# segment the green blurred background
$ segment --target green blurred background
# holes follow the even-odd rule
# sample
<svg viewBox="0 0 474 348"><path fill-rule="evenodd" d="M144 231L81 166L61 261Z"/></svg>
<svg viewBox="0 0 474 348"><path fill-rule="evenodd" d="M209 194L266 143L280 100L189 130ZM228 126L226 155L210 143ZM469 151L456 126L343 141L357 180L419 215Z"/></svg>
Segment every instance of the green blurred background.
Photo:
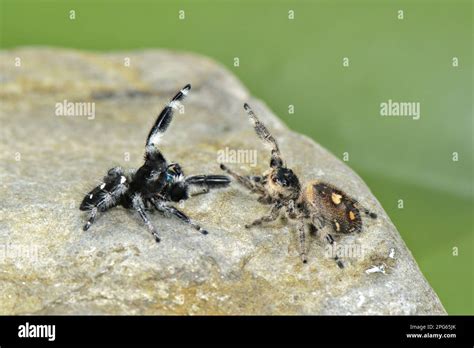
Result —
<svg viewBox="0 0 474 348"><path fill-rule="evenodd" d="M340 157L347 151L351 157L348 164L363 177L396 225L424 273L450 314L474 314L473 293L473 191L472 34L472 1L261 1L203 1L1 1L1 49L30 45L49 45L99 51L122 50L158 47L196 52L212 57L227 66L241 79L255 96L262 99L293 129L308 135ZM402 117L380 117L380 103L388 100L421 102L421 120ZM76 10L76 20L69 20L69 10ZM452 161L452 152L459 153L459 162ZM459 67L452 67L453 56L459 59ZM349 67L343 67L343 57L349 57ZM404 199L404 209L398 209L398 199ZM178 19L180 9L185 11L185 20ZM404 10L404 20L398 19L398 10ZM240 67L234 67L234 57L240 58ZM295 106L294 115L287 112L290 104ZM294 11L294 20L288 18L290 9ZM458 256L453 256L453 248L458 248Z"/></svg>

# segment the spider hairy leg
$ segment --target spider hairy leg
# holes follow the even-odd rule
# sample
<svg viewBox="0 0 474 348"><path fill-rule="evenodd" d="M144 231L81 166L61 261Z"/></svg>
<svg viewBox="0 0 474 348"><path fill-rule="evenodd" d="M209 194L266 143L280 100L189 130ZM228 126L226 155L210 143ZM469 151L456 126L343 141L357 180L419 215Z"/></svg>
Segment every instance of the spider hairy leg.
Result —
<svg viewBox="0 0 474 348"><path fill-rule="evenodd" d="M97 215L97 211L98 211L97 207L95 207L91 209L90 216L88 220L84 226L83 229L85 231L87 231L93 223L94 222Z"/></svg>
<svg viewBox="0 0 474 348"><path fill-rule="evenodd" d="M270 147L271 151L271 156L270 167L274 168L283 166L283 162L279 148L277 143L275 139L270 132L265 126L257 117L250 106L245 102L244 108L248 114L250 120L254 127L256 133L258 137L262 140L264 144Z"/></svg>
<svg viewBox="0 0 474 348"><path fill-rule="evenodd" d="M275 204L271 209L268 215L266 215L260 218L255 220L251 223L245 225L245 228L252 228L250 227L261 225L261 224L271 222L276 220L280 215L280 211L283 205L279 204Z"/></svg>
<svg viewBox="0 0 474 348"><path fill-rule="evenodd" d="M170 124L173 116L174 110L180 108L180 101L183 100L190 90L192 85L188 84L182 88L171 100L164 108L158 116L148 135L146 143L147 147L157 144L159 140Z"/></svg>
<svg viewBox="0 0 474 348"><path fill-rule="evenodd" d="M327 233L323 233L323 237L332 247L334 244L334 239L331 234ZM344 268L344 265L337 255L336 254L333 258L336 262L339 268Z"/></svg>
<svg viewBox="0 0 474 348"><path fill-rule="evenodd" d="M363 212L369 217L373 219L377 219L377 214L372 212L365 208L361 207L360 210Z"/></svg>
<svg viewBox="0 0 474 348"><path fill-rule="evenodd" d="M196 230L202 234L206 235L208 232L207 230L203 229L200 225L196 223L185 214L176 208L168 205L163 202L156 199L151 199L152 204L154 205L157 210L165 214L167 214L172 215L176 217L180 220L190 225Z"/></svg>
<svg viewBox="0 0 474 348"><path fill-rule="evenodd" d="M303 263L307 263L306 241L305 225L304 221L300 220L297 227L299 234L300 254L301 259Z"/></svg>
<svg viewBox="0 0 474 348"><path fill-rule="evenodd" d="M133 199L133 206L136 211L137 211L147 227L155 239L156 243L160 242L160 239L156 230L149 218L147 213L146 213L144 204L142 199L139 195L135 195Z"/></svg>
<svg viewBox="0 0 474 348"><path fill-rule="evenodd" d="M195 176L191 176L185 179L185 184L189 186L193 186L201 188L201 191L192 193L192 197L201 194L209 193L210 189L227 187L231 183L230 178L224 175L197 175Z"/></svg>
<svg viewBox="0 0 474 348"><path fill-rule="evenodd" d="M221 163L220 166L221 169L230 175L238 182L243 186L250 190L252 192L256 193L265 194L265 191L257 181L252 181L249 177L240 175Z"/></svg>

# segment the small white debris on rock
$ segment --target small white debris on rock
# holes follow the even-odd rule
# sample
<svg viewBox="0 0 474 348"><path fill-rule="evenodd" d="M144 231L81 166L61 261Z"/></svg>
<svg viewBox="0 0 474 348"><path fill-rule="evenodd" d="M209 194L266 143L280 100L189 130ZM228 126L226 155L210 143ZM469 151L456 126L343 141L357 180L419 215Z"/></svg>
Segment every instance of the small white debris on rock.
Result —
<svg viewBox="0 0 474 348"><path fill-rule="evenodd" d="M385 268L385 264L381 264L379 265L375 265L370 268L366 270L365 271L366 274L377 273L381 273L386 274Z"/></svg>
<svg viewBox="0 0 474 348"><path fill-rule="evenodd" d="M394 259L395 253L395 249L393 248L391 248L389 254L389 258L390 258Z"/></svg>

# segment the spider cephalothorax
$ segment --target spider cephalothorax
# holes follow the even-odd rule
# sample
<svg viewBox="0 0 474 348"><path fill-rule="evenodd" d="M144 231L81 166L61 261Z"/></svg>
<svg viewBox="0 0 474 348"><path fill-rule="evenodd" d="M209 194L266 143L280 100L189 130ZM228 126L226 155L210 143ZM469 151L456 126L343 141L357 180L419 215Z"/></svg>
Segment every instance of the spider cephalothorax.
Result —
<svg viewBox="0 0 474 348"><path fill-rule="evenodd" d="M266 144L270 146L271 150L270 168L260 176L243 176L238 174L221 164L221 168L252 192L259 195L258 199L260 203L273 205L269 213L245 226L247 228L276 220L282 213L286 213L288 218L297 222L299 232L300 250L302 261L307 263L305 241L306 237L305 226L311 231L315 231L329 244L334 245L334 239L328 230L332 230L337 233L343 233L362 232L362 213L374 219L376 215L361 207L357 201L347 195L341 190L327 183L316 180L310 182L302 188L298 178L291 169L287 168L283 162L277 142L264 125L258 119L247 103L243 105L247 112L258 136ZM334 256L339 267L344 267L340 259Z"/></svg>
<svg viewBox="0 0 474 348"><path fill-rule="evenodd" d="M174 109L178 108L180 102L188 93L192 86L188 84L176 94L159 115L148 136L146 143L144 163L139 169L126 174L119 166L109 170L102 183L89 192L84 198L79 210L90 211L90 216L83 230L88 230L94 221L98 212L104 212L116 206L136 210L158 243L160 240L158 234L150 220L147 211L152 207L164 214L175 216L204 234L208 233L182 212L168 203L171 202L179 202L195 195L208 192L210 188L219 188L227 186L230 182L229 177L222 175L200 175L186 177L178 163L168 164L163 155L157 147L159 139L167 129L172 119Z"/></svg>

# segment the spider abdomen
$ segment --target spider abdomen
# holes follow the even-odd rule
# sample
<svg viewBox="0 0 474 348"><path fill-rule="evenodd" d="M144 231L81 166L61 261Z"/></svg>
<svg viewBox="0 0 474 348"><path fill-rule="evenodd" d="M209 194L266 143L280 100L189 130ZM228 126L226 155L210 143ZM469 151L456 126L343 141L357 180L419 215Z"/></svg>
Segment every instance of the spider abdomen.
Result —
<svg viewBox="0 0 474 348"><path fill-rule="evenodd" d="M344 192L329 184L315 180L309 183L304 192L304 199L309 207L313 212L322 216L324 221L332 226L335 231L339 233L346 233L361 232L362 228L362 221L360 212L357 206L357 201L345 194Z"/></svg>
<svg viewBox="0 0 474 348"><path fill-rule="evenodd" d="M80 206L80 210L85 211L91 210L94 206L100 211L104 211L113 206L117 205L117 198L127 191L128 187L125 176L121 175L117 175L116 177L111 177L110 174L104 178L104 182L99 185L89 192L84 198Z"/></svg>

